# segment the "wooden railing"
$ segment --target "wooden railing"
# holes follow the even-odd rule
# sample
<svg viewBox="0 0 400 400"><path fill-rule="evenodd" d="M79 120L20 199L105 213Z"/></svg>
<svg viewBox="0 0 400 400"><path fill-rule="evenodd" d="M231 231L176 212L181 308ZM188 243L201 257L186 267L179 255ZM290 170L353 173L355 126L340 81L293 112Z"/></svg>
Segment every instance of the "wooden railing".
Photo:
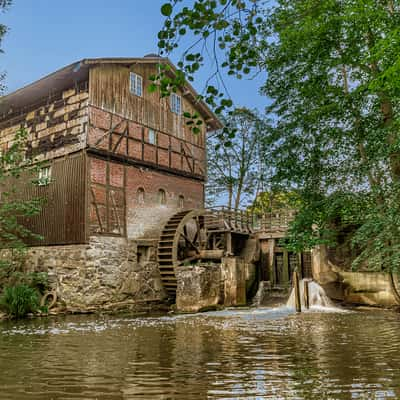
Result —
<svg viewBox="0 0 400 400"><path fill-rule="evenodd" d="M206 217L206 223L208 227L208 230L225 230L242 233L263 232L283 232L287 230L291 221L293 221L295 215L294 211L290 210L283 212L257 213L245 210L235 209L224 206L220 206L207 209L211 212Z"/></svg>
<svg viewBox="0 0 400 400"><path fill-rule="evenodd" d="M253 231L268 232L280 232L285 231L289 228L290 222L294 220L295 215L295 211L287 211L283 212L274 212L259 214L261 213L253 214Z"/></svg>

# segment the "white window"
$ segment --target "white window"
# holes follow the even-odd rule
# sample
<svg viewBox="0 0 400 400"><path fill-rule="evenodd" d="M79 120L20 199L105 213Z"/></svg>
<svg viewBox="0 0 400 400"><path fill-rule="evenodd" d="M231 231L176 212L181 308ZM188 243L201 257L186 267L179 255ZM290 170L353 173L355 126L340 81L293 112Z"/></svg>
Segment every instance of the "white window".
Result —
<svg viewBox="0 0 400 400"><path fill-rule="evenodd" d="M178 207L182 209L184 208L184 197L183 195L179 195L178 202Z"/></svg>
<svg viewBox="0 0 400 400"><path fill-rule="evenodd" d="M170 96L170 103L171 111L179 115L181 115L182 110L181 103L181 96L178 95L174 93L173 92Z"/></svg>
<svg viewBox="0 0 400 400"><path fill-rule="evenodd" d="M130 75L130 91L131 93L141 97L142 96L142 92L143 80L141 76L135 73L131 72Z"/></svg>
<svg viewBox="0 0 400 400"><path fill-rule="evenodd" d="M51 182L51 168L50 166L46 166L44 167L43 167L39 170L38 185L42 186L47 185Z"/></svg>
<svg viewBox="0 0 400 400"><path fill-rule="evenodd" d="M157 137L156 133L153 129L149 129L148 134L148 142L151 144L156 145L157 143Z"/></svg>

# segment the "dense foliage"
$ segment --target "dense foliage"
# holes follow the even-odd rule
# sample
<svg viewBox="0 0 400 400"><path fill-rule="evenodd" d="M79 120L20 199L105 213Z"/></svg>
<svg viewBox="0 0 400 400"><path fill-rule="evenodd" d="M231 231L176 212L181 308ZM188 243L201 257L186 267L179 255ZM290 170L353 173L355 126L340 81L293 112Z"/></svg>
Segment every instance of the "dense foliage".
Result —
<svg viewBox="0 0 400 400"><path fill-rule="evenodd" d="M0 297L0 308L2 309L9 315L16 318L20 318L24 317L29 313L36 312L39 308L39 295L37 291L33 288L29 286L22 284L5 288L2 295Z"/></svg>
<svg viewBox="0 0 400 400"><path fill-rule="evenodd" d="M14 142L0 154L0 191L1 195L0 206L0 251L2 251L0 261L0 289L3 293L1 300L3 308L13 316L20 317L23 310L30 313L36 306L36 301L32 301L38 296L38 291L44 292L47 287L47 274L38 272L31 272L25 261L26 239L40 239L40 236L30 231L25 225L26 220L40 212L44 200L39 198L25 199L18 194L22 184L36 184L37 171L41 164L35 164L25 157L27 134L26 130L21 130L16 133Z"/></svg>
<svg viewBox="0 0 400 400"><path fill-rule="evenodd" d="M193 2L170 0L160 10L166 17L165 25L159 34L160 52L165 55L187 42L183 36L194 38L193 42L184 50L179 67L189 80L203 66L214 65L214 71L204 91L204 100L219 112L229 109L231 103L223 84L224 73L239 78L256 73L265 73L266 79L261 91L273 101L267 110L274 122L273 139L268 143L273 156L270 161L275 174L274 181L289 191L296 191L301 198L300 212L291 230L288 245L296 249L308 248L318 243L329 243L335 239L334 229L350 226L354 228L353 245L357 247L359 256L354 262L354 267L367 264L369 268L397 271L400 257L400 220L399 216L400 154L399 126L400 120L400 4L395 0L280 0L268 3L256 0L197 0Z"/></svg>
<svg viewBox="0 0 400 400"><path fill-rule="evenodd" d="M36 174L41 165L32 163L32 160L26 158L25 153L27 138L27 132L21 128L16 134L13 143L0 154L0 184L1 190L0 213L0 249L4 248L21 249L25 248L25 239L33 237L40 238L25 227L21 220L37 215L40 211L43 200L38 198L24 199L19 195L22 183L31 180L32 185L37 183Z"/></svg>

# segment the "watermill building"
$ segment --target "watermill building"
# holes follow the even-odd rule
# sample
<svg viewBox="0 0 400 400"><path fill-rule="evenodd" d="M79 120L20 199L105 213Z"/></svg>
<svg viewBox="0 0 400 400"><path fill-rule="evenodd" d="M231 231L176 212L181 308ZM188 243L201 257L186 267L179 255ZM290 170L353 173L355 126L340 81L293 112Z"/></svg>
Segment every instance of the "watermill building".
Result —
<svg viewBox="0 0 400 400"><path fill-rule="evenodd" d="M6 149L12 142L17 129L24 128L29 132L28 155L42 162L39 186L23 185L21 192L28 197L42 197L48 200L41 213L28 221L28 228L44 237L41 242L31 242L30 259L33 267L45 269L57 285L61 295L68 302L84 304L123 300L128 296L143 299L158 298L164 294L156 264L154 240L159 238L161 228L172 215L185 210L202 208L204 204L204 184L206 175L205 152L205 134L222 126L219 121L203 102L197 100L197 94L189 84L167 98L161 99L158 92L149 93L150 75L155 75L160 62L169 66L170 73L174 74L174 66L167 60L151 56L142 58L85 59L65 67L3 98L1 103L0 146ZM203 122L198 135L193 135L182 115L184 111L197 112Z"/></svg>
<svg viewBox="0 0 400 400"><path fill-rule="evenodd" d="M39 197L47 200L41 213L25 222L30 230L41 235L43 240L31 240L26 262L29 269L48 272L51 285L58 297L68 308L87 309L123 304L159 301L178 298L181 308L192 310L215 304L235 305L246 303L246 295L256 289L257 281L269 281L272 286L288 288L293 270L297 268L303 276L312 276L310 254L290 254L278 244L285 234L291 215L264 215L257 219L246 211L222 209L204 210L204 187L206 179L206 134L222 127L221 123L205 103L199 100L195 91L188 83L169 97L161 98L158 91L150 91L151 77L158 73L160 64L167 65L168 74L174 75L176 70L169 60L152 55L141 58L115 58L85 59L67 66L25 87L3 97L0 106L0 149L7 149L13 141L17 131L22 128L28 132L27 156L41 162L38 174L39 185L31 185L32 176L19 183L18 191L23 198ZM195 135L183 116L185 112L198 114L201 120L200 133ZM179 293L179 280L184 291Z"/></svg>

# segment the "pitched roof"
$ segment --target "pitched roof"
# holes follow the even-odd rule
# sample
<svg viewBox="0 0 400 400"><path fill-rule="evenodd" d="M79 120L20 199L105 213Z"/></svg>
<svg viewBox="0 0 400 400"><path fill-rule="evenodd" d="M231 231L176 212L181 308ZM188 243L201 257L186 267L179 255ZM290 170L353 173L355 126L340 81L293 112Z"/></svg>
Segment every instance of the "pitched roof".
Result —
<svg viewBox="0 0 400 400"><path fill-rule="evenodd" d="M177 70L168 58L161 58L154 54L140 58L89 58L78 61L64 67L28 85L0 98L0 114L4 115L15 110L27 107L46 97L67 89L88 78L89 70L94 66L102 64L120 64L124 65L141 64L157 64L161 63L168 64L173 73ZM222 125L218 118L210 109L205 102L197 99L197 93L189 83L185 83L186 94L190 96L191 100L206 118L207 125L210 127L210 130L219 129Z"/></svg>

